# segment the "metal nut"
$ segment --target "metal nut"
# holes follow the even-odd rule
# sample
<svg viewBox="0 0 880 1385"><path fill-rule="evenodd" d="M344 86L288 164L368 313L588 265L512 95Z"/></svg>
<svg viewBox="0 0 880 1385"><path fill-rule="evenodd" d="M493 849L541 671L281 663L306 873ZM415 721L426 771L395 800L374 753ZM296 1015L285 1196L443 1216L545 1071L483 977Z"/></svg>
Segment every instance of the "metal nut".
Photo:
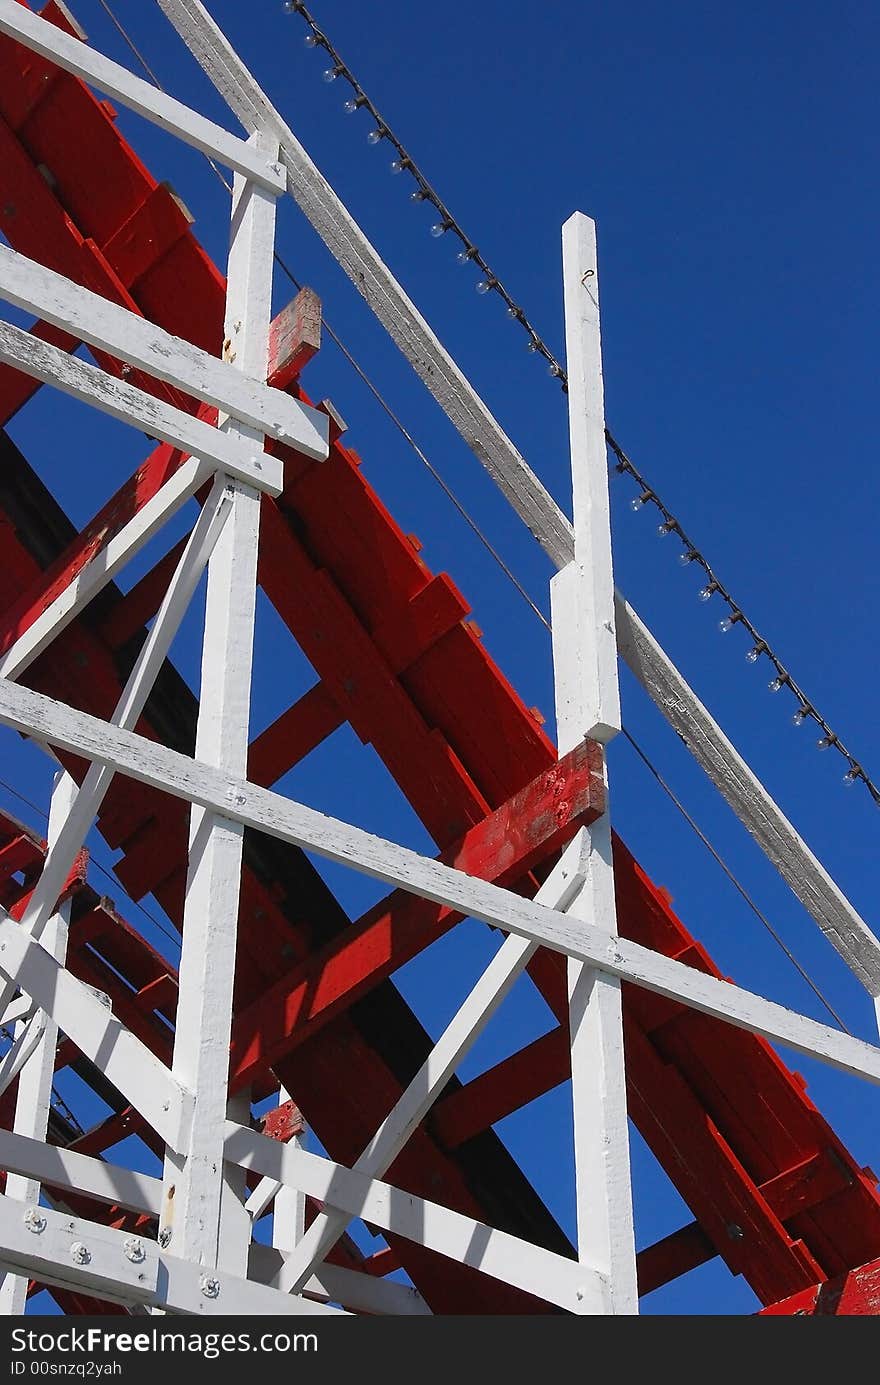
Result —
<svg viewBox="0 0 880 1385"><path fill-rule="evenodd" d="M133 1263L137 1264L142 1262L146 1257L146 1252L142 1241L137 1237L129 1237L124 1243L124 1252L127 1259Z"/></svg>
<svg viewBox="0 0 880 1385"><path fill-rule="evenodd" d="M28 1230L35 1234L41 1234L45 1229L47 1224L45 1216L35 1207L31 1207L24 1213L24 1224Z"/></svg>
<svg viewBox="0 0 880 1385"><path fill-rule="evenodd" d="M70 1256L74 1263L82 1265L88 1264L91 1259L91 1254L87 1246L81 1242L74 1242L70 1249Z"/></svg>
<svg viewBox="0 0 880 1385"><path fill-rule="evenodd" d="M208 1276L202 1276L200 1280L200 1286L202 1294L206 1297L213 1299L218 1297L220 1292L220 1282L216 1278Z"/></svg>

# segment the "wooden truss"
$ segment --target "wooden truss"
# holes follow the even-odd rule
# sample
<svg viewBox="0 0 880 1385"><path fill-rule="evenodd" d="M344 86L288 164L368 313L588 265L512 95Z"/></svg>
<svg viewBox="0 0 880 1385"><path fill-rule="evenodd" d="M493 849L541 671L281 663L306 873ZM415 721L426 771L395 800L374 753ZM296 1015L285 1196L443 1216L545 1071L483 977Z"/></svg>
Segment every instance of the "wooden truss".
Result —
<svg viewBox="0 0 880 1385"><path fill-rule="evenodd" d="M611 831L603 747L621 728L616 660L621 655L870 995L880 996L880 944L754 776L613 583L599 327L599 281L594 222L577 212L562 229L574 521L570 522L511 443L197 0L158 0L247 133L241 139L148 85L82 42L58 5L42 19L15 0L0 0L0 33L218 160L234 173L225 320L213 354L141 315L124 284L85 243L72 245L63 270L0 246L0 299L39 318L39 331L0 322L0 361L151 434L163 444L58 564L40 578L0 620L0 723L90 767L79 784L62 768L52 796L48 849L35 855L27 890L0 910L0 1012L17 1036L0 1069L0 1097L18 1079L13 1129L0 1134L2 1303L6 1312L23 1312L29 1277L71 1294L180 1313L426 1313L431 1296L338 1261L349 1221L360 1217L399 1242L478 1273L542 1304L575 1314L633 1313L660 1260L686 1267L707 1258L704 1229L690 1228L637 1269L626 1122L635 1105L650 1126L653 1052L636 1024L626 1035L640 1084L627 1095L622 986L633 987L635 1012L660 998L667 1018L689 1010L878 1083L880 1049L723 980L689 941L670 957L659 940L670 917ZM559 759L495 809L477 796L437 860L296 803L263 783L268 742L247 742L257 576L285 602L284 581L309 583L317 618L334 598L307 569L273 572L259 540L278 519L265 498L281 499L305 466L329 459L341 426L333 411L306 403L293 375L309 352L302 299L292 347L270 316L276 201L290 192L557 568L551 591ZM566 971L548 983L562 1024L541 1043L547 1072L572 1075L577 1209L575 1258L392 1182L430 1113L451 1149L501 1117L510 1080L492 1071L468 1086L449 1089L456 1068L521 975L539 976L553 954ZM250 1086L341 1009L463 916L501 928L507 937L429 1053L347 1165L251 1127ZM108 1007L90 958L69 935L78 860L117 775L167 795L190 814L180 973L146 975L134 999ZM321 958L322 995L313 995L314 953L252 1004L233 1007L245 830L318 854L389 884L394 893L351 928L344 944L377 954L352 982L340 943ZM115 631L118 644L155 614L111 714L99 717L18 680L68 631L155 533L194 495L203 507L189 538L130 594ZM99 1157L121 1132L83 1149L47 1141L58 1035L128 1103L128 1116L165 1159L162 1179L135 1173ZM193 755L149 735L143 716L179 626L207 572L201 691ZM784 1191L759 1185L767 1302L819 1282L823 1267L783 1228ZM340 723L319 689L265 736L294 759ZM629 891L656 910L657 929L640 940L618 934L618 912ZM434 588L425 627L461 621L455 592ZM848 1182L865 1201L860 1222L880 1233L880 1200L855 1170ZM271 1248L252 1242L253 1223L274 1203L276 1230ZM177 1021L160 1043L144 1016L173 1004ZM104 923L108 948L131 945L121 921ZM122 1213L118 1226L93 1220L93 1201ZM70 342L90 344L97 366L70 355ZM321 1205L306 1229L303 1197ZM782 1066L754 1043L770 1071Z"/></svg>

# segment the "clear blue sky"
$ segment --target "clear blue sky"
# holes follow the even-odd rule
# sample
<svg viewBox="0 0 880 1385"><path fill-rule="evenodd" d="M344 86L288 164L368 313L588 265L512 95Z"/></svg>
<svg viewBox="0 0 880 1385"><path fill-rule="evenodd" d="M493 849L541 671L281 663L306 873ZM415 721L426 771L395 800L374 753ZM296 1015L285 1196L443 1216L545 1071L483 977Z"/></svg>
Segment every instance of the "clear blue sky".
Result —
<svg viewBox="0 0 880 1385"><path fill-rule="evenodd" d="M599 4L477 0L470 7L315 0L316 17L487 258L557 351L562 351L559 227L575 208L595 216L599 231L607 412L612 428L825 715L876 778L880 773L876 704L876 321L876 185L878 9L869 3ZM409 179L389 175L389 149L367 145L368 117L342 114L343 86L320 80L327 56L304 47L304 24L275 4L214 0L213 11L331 181L547 486L568 506L565 404L496 299L475 294L472 269L456 265L452 241L429 238L430 212L409 202ZM698 603L696 574L677 565L675 539L658 540L653 515L630 513L631 482L612 481L617 581L854 902L874 924L877 812L863 788L843 789L840 758L816 752L813 732L791 727L791 699L767 692L767 665L749 666L741 632L718 633L719 607ZM330 394L346 417L369 478L402 524L420 535L431 567L449 571L472 602L488 647L526 699L552 717L552 692L547 634L486 558L330 343L307 373L312 395ZM821 1008L625 745L611 747L613 814L619 831L722 968L740 982L824 1019ZM297 274L321 293L327 316L546 611L548 565L292 205L281 218L280 248ZM873 1014L866 998L640 691L623 675L625 720L854 1031L871 1038ZM292 794L416 846L428 843L370 755L343 735L284 785ZM557 1216L572 1229L567 1089L560 1089L500 1130ZM474 926L407 969L399 984L432 1033L449 1017L493 943ZM170 177L197 216L196 232L218 258L225 242L224 196L199 160L125 115L120 122L159 177ZM141 455L137 437L95 469L94 491L60 466L48 443L65 405L50 418L35 405L11 431L81 523ZM864 1164L880 1162L880 1107L873 1090L800 1059L811 1093ZM214 96L154 7L117 2L117 9L170 89L219 116ZM751 1292L716 1263L646 1300L645 1312L742 1312L755 1307ZM647 1244L690 1218L640 1141L635 1141L637 1243ZM309 683L301 658L284 654L285 690L271 687L280 654L269 615L262 613L258 644L255 730ZM522 991L462 1070L468 1075L550 1026L542 1004ZM103 51L130 60L96 0L74 0L73 9ZM327 872L352 910L376 895L370 884ZM180 658L193 674L192 645Z"/></svg>

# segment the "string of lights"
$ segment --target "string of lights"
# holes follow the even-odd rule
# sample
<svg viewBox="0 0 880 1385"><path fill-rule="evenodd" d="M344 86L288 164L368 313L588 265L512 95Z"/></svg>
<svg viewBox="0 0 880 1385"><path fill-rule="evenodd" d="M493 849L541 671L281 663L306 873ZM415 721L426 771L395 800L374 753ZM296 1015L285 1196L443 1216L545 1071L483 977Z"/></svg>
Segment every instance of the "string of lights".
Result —
<svg viewBox="0 0 880 1385"><path fill-rule="evenodd" d="M431 184L308 9L303 0L284 0L283 12L300 16L309 28L304 40L308 47L323 49L331 63L323 73L328 84L342 79L352 92L343 104L346 112L353 114L362 109L368 112L373 123L366 140L372 145L384 143L395 151L391 167L394 173L408 172L415 186L410 195L414 203L428 202L440 218L431 225L431 235L437 238L450 235L461 244L456 258L464 265L473 263L482 275L475 286L480 293L496 293L506 305L508 315L527 333L529 350L547 360L550 373L567 392L566 371L519 304L514 299ZM876 804L880 805L880 789L812 702L685 532L681 524L625 452L609 429L605 429L606 443L616 458L615 471L631 476L641 489L630 503L635 512L651 504L662 518L657 530L660 535L676 534L682 546L680 561L686 567L695 563L707 578L698 595L707 602L716 596L727 608L718 625L723 634L740 624L752 641L745 658L756 665L763 658L774 672L768 686L775 694L786 688L798 703L792 719L795 727L811 721L820 733L817 743L819 750L835 749L848 765L842 780L847 787L862 781Z"/></svg>

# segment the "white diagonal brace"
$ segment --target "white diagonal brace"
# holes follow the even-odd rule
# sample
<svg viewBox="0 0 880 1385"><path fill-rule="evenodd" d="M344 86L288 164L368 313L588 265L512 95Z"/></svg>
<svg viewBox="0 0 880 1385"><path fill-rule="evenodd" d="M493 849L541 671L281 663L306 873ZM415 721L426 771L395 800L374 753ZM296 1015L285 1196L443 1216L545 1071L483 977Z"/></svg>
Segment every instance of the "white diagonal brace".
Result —
<svg viewBox="0 0 880 1385"><path fill-rule="evenodd" d="M216 1269L206 1273L204 1266L166 1254L154 1241L45 1207L23 1209L21 1204L0 1195L0 1266L27 1275L41 1282L95 1294L114 1302L145 1305L176 1314L227 1317L231 1314L253 1316L309 1316L340 1315L339 1308L281 1293L251 1280ZM132 1241L136 1241L136 1254L132 1254Z"/></svg>
<svg viewBox="0 0 880 1385"><path fill-rule="evenodd" d="M460 1062L472 1046L537 951L538 943L518 936L507 938L445 1029L422 1066L353 1166L356 1171L369 1177L382 1177L421 1123ZM282 1265L275 1287L298 1293L341 1236L349 1220L344 1212L320 1212ZM583 885L587 868L582 833L572 842L536 895L536 901L564 911L569 908Z"/></svg>
<svg viewBox="0 0 880 1385"><path fill-rule="evenodd" d="M617 642L620 654L680 738L810 914L826 938L873 998L880 996L880 941L840 890L726 736L646 626L619 592L616 599Z"/></svg>
<svg viewBox="0 0 880 1385"><path fill-rule="evenodd" d="M149 435L213 464L212 469L216 469L272 495L279 495L283 487L283 465L280 460L184 412L5 321L0 321L0 361L89 404L112 417L136 427Z"/></svg>
<svg viewBox="0 0 880 1385"><path fill-rule="evenodd" d="M264 130L277 141L288 173L288 189L329 249L483 466L557 566L562 568L573 556L572 526L443 346L277 111L199 0L159 0L161 7L245 128Z"/></svg>
<svg viewBox="0 0 880 1385"><path fill-rule="evenodd" d="M286 180L274 161L270 163L247 143L91 48L12 0L0 0L0 31L125 105L153 123L229 167L254 179L267 189L276 193L285 191Z"/></svg>
<svg viewBox="0 0 880 1385"><path fill-rule="evenodd" d="M206 352L135 313L7 247L0 245L0 298L60 328L83 341L141 369L154 378L171 384L193 397L259 429L313 459L325 460L329 451L329 416L235 368L236 343L230 341L223 360Z"/></svg>
<svg viewBox="0 0 880 1385"><path fill-rule="evenodd" d="M192 1098L158 1058L109 1011L92 989L77 979L4 912L0 917L0 970L45 1009L60 1031L70 1037L79 1050L102 1070L110 1082L129 1100L164 1140L176 1148L187 1138L192 1114Z"/></svg>
<svg viewBox="0 0 880 1385"><path fill-rule="evenodd" d="M565 223L562 236L570 440L575 546L574 561L551 580L552 629L558 752L566 754L587 736L608 742L621 727L616 643L599 312L599 282L595 226L591 219L577 212ZM578 1257L602 1267L609 1276L612 1312L635 1315L638 1309L623 1040L620 980L569 958L568 979ZM610 816L607 809L601 818L581 832L587 844L587 881L569 913L614 937L617 933Z"/></svg>
<svg viewBox="0 0 880 1385"><path fill-rule="evenodd" d="M699 971L622 937L611 937L592 924L579 921L313 809L162 746L6 680L0 679L0 721L25 735L110 765L138 781L212 809L224 817L368 874L374 878L528 938L706 1013L815 1057L834 1067L880 1084L880 1049L732 984Z"/></svg>
<svg viewBox="0 0 880 1385"><path fill-rule="evenodd" d="M231 510L232 499L223 480L217 480L199 516L182 553L154 622L136 660L112 717L112 725L132 730L138 721ZM112 767L92 764L73 798L67 815L59 823L55 839L50 843L43 869L23 914L21 926L38 939L52 912L72 866L98 813L114 776Z"/></svg>
<svg viewBox="0 0 880 1385"><path fill-rule="evenodd" d="M53 1085L58 1028L45 1009L39 1008L31 1015L28 1025L38 1025L36 1050L30 1054L19 1080L13 1128L18 1136L29 1137L36 1143L46 1140ZM57 840L69 810L75 790L75 782L63 770L55 778L50 806L47 834L50 849ZM70 900L56 909L57 891L52 906L53 916L50 921L45 944L52 956L61 964L66 960L70 909ZM20 1315L25 1312L28 1287L27 1278L7 1274L0 1289L0 1314ZM6 1182L5 1195L23 1202L38 1202L40 1195L40 1179L10 1172ZM0 1009L4 1009L15 987L10 983L4 986Z"/></svg>
<svg viewBox="0 0 880 1385"><path fill-rule="evenodd" d="M226 1157L250 1169L295 1187L328 1206L341 1208L351 1217L360 1217L370 1224L407 1239L576 1314L599 1314L607 1311L607 1285L601 1273L428 1200L423 1199L311 1153L274 1140L231 1121L227 1123Z"/></svg>
<svg viewBox="0 0 880 1385"><path fill-rule="evenodd" d="M18 679L39 655L140 550L155 534L201 487L210 478L211 466L190 456L136 512L126 524L90 557L70 583L40 613L0 658L0 677Z"/></svg>
<svg viewBox="0 0 880 1385"><path fill-rule="evenodd" d="M172 1072L195 1094L195 1112L190 1147L166 1153L161 1227L176 1253L209 1266L221 1264L239 1274L246 1273L251 1224L224 1173L222 1154L224 1125L227 1115L228 1068L242 856L242 827L195 804L190 819L189 855ZM233 773L246 774L260 518L260 494L251 487L235 486L230 519L209 565L196 746L197 757ZM233 198L224 336L235 345L235 367L246 376L265 378L268 362L276 204L267 193L236 175ZM222 426L258 448L262 440L245 425L230 421ZM269 142L254 135L254 146L268 151Z"/></svg>

